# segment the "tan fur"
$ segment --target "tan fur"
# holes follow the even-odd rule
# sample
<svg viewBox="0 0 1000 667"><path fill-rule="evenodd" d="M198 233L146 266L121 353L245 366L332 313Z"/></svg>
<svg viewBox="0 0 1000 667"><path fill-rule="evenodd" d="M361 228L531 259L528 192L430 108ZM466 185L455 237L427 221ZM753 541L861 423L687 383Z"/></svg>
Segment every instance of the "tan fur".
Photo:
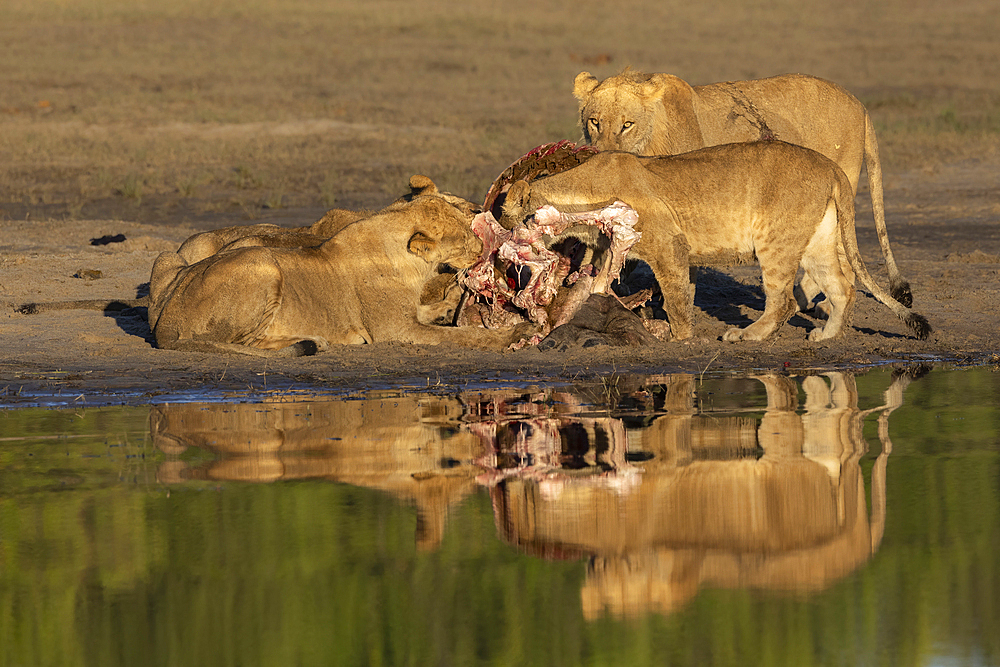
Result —
<svg viewBox="0 0 1000 667"><path fill-rule="evenodd" d="M439 302L425 303L429 294L447 294L447 276L442 278L441 267L466 268L477 260L483 246L471 231L468 216L440 196L424 195L390 206L377 214L350 224L316 248L244 247L224 250L190 266L178 253L162 253L154 265L150 282L149 322L159 348L269 355L268 350L291 356L326 349L329 345L399 341L422 344L450 343L486 349L503 349L514 339L513 331L435 326L422 323L442 317Z"/></svg>
<svg viewBox="0 0 1000 667"><path fill-rule="evenodd" d="M188 264L193 264L226 248L259 246L270 247L313 247L332 237L348 225L377 213L370 210L353 210L336 208L326 212L322 218L311 226L288 228L266 223L228 227L199 233L188 238L177 251ZM481 210L479 206L460 197L439 190L429 177L417 174L411 177L409 182L410 192L394 201L390 207L406 203L419 196L438 196L470 217Z"/></svg>
<svg viewBox="0 0 1000 667"><path fill-rule="evenodd" d="M501 223L509 229L546 203L566 212L595 209L617 199L636 209L639 219L635 229L643 234L628 256L648 262L663 292L664 305L675 339L689 338L693 332L691 314L695 289L689 279L689 265L730 264L756 259L761 267L766 303L764 314L747 328L727 331L725 340L762 340L774 334L796 309L792 288L799 265L827 297L830 315L826 325L811 332L810 339L821 340L841 335L854 301L854 273L868 289L924 339L931 330L924 319L892 299L870 278L856 246L852 187L841 169L832 161L816 152L780 141L717 145L675 156L641 157L625 152L601 152L576 168L532 182L518 181L509 189ZM571 228L563 236L585 234L587 228Z"/></svg>
<svg viewBox="0 0 1000 667"><path fill-rule="evenodd" d="M675 76L663 73L649 74L628 70L600 82L588 72L581 72L575 79L574 94L578 101L584 140L602 150L621 150L643 155L671 155L719 144L776 139L813 149L835 161L849 178L852 194L857 192L862 164L866 164L877 232L889 275L891 295L907 307L913 303L909 286L899 272L890 247L885 222L882 179L877 141L870 117L862 103L842 87L818 78L793 73L759 80L717 83L694 87ZM810 301L816 293L816 286L807 281L802 285Z"/></svg>

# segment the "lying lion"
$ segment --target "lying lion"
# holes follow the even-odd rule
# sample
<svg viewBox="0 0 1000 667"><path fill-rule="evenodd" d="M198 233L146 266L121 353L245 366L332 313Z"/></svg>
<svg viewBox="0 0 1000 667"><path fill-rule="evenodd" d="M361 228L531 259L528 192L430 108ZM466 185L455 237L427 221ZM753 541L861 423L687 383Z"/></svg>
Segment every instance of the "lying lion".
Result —
<svg viewBox="0 0 1000 667"><path fill-rule="evenodd" d="M877 233L888 271L892 297L907 307L913 305L909 284L900 274L889 243L885 221L882 177L877 140L871 119L862 103L839 85L817 78L796 73L757 80L726 82L693 87L677 77L666 73L647 74L629 70L600 82L588 72L582 72L575 78L574 95L579 103L581 125L585 141L601 150L621 150L643 155L671 155L725 143L779 139L815 150L837 162L849 179L852 193L856 195L862 164L866 165ZM802 285L809 303L820 289L806 279Z"/></svg>
<svg viewBox="0 0 1000 667"><path fill-rule="evenodd" d="M327 349L330 345L399 341L422 344L451 343L485 349L503 349L522 337L513 329L496 330L436 326L424 323L437 317L438 302L427 303L427 296L454 277L440 272L447 267L463 269L477 260L483 245L472 233L467 215L439 195L418 195L410 201L397 202L376 214L349 224L319 247L293 248L267 247L230 247L190 266L179 253L163 253L154 264L150 284L149 322L158 346L167 349L242 353L266 356L297 356Z"/></svg>
<svg viewBox="0 0 1000 667"><path fill-rule="evenodd" d="M543 224L560 214L549 206L564 211L593 210L618 199L634 208L639 215L635 230L642 234L628 255L648 262L663 292L664 306L675 339L691 338L694 287L689 280L689 265L728 265L758 261L761 267L766 303L762 317L745 328L726 331L725 340L761 340L770 337L797 310L792 288L799 265L827 297L829 309L827 324L810 332L810 340L823 340L842 335L855 297L855 272L867 289L924 339L931 330L925 319L897 302L875 283L859 255L854 224L853 190L844 172L831 160L814 151L780 141L719 145L675 156L641 157L626 152L601 152L572 169L531 182L519 181L511 186L504 203L501 224L509 230L533 213L537 224ZM593 226L568 229L562 236L592 237Z"/></svg>
<svg viewBox="0 0 1000 667"><path fill-rule="evenodd" d="M477 260L483 245L473 234L466 215L440 196L426 195L393 205L372 216L352 223L317 248L282 248L256 247L228 249L190 266L178 253L164 253L157 259L150 281L149 322L158 346L165 349L228 352L266 356L296 356L323 350L334 344L374 343L389 340L426 344L449 343L485 349L503 349L522 336L514 329L492 330L428 325L421 301L429 285L439 285L444 267L463 269Z"/></svg>

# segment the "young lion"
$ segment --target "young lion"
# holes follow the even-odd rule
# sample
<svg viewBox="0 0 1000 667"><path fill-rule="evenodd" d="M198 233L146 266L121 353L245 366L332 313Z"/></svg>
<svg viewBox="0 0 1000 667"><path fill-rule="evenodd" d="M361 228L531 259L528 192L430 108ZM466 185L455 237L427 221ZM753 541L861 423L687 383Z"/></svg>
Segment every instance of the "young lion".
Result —
<svg viewBox="0 0 1000 667"><path fill-rule="evenodd" d="M778 141L715 146L675 156L641 157L626 152L602 152L570 170L531 182L517 181L508 191L501 222L509 230L545 204L569 212L599 208L617 199L633 207L640 217L635 229L643 234L628 256L647 261L659 282L674 338L691 338L694 287L689 280L689 266L728 265L759 261L767 304L761 318L745 328L727 330L724 340L763 340L772 335L796 311L793 284L799 265L826 296L829 312L827 324L809 333L811 341L839 337L847 323L854 298L855 272L869 291L908 325L923 340L931 330L926 320L890 297L869 275L858 250L854 223L853 190L844 172L831 160L814 151ZM564 236L588 237L593 228L568 229Z"/></svg>
<svg viewBox="0 0 1000 667"><path fill-rule="evenodd" d="M483 247L474 235L465 214L439 196L419 196L351 224L318 247L291 248L269 247L242 247L222 251L190 266L178 253L163 253L154 264L150 282L149 322L158 346L167 349L240 353L267 356L297 356L327 349L330 345L398 341L425 344L449 343L499 351L521 337L517 331L425 325L429 315L424 312L428 285L439 281L443 264L459 270L475 263Z"/></svg>

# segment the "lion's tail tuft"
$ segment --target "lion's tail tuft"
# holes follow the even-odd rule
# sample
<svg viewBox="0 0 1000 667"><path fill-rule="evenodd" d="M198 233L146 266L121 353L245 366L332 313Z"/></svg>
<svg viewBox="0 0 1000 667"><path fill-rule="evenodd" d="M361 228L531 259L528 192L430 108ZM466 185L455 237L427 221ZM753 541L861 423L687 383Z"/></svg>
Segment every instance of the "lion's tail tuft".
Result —
<svg viewBox="0 0 1000 667"><path fill-rule="evenodd" d="M917 313L911 311L903 320L906 324L915 334L919 340L926 340L932 331L930 324L925 317Z"/></svg>

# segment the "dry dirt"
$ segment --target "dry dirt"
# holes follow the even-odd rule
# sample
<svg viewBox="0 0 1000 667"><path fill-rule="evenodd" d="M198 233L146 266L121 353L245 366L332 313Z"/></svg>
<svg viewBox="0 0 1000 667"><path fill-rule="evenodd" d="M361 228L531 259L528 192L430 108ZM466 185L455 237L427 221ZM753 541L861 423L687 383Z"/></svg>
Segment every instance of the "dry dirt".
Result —
<svg viewBox="0 0 1000 667"><path fill-rule="evenodd" d="M877 125L890 113L893 122L882 121L888 227L896 258L913 289L915 310L926 316L934 330L928 341L916 341L889 311L863 291L859 293L851 330L839 341L817 344L806 341L809 319L795 316L772 342L729 344L718 340L727 326L758 317L763 303L757 267L703 272L697 288L696 340L633 348L594 347L561 351L530 349L494 355L447 347L388 344L348 347L296 360L279 361L156 350L141 309L112 314L85 310L24 315L13 312L13 304L70 299L133 298L142 290L158 252L175 249L192 232L242 222L312 223L331 200L286 194L297 203L256 208L197 206L217 195L191 187L181 192L148 192L140 206L121 195L82 200L65 162L43 160L31 167L31 178L46 194L34 200L0 189L0 402L17 403L55 394L60 401L137 402L193 391L203 395L284 390L293 387L337 391L389 386L429 387L515 381L530 383L633 373L861 368L876 364L937 362L1000 365L1000 329L994 307L1000 298L1000 124L995 105L981 110L975 104L997 104L996 58L988 58L990 2L958 2L955 13L944 17L934 5L921 3L917 10L889 3L882 24L869 25L865 16L852 17L865 29L831 36L794 15L796 5L766 7L756 16L757 26L795 26L778 52L764 35L735 52L730 38L743 30L717 17L690 15L684 32L703 30L705 39L674 43L674 52L644 36L641 48L618 41L548 45L543 57L560 63L555 83L535 86L538 114L561 114L550 122L527 113L510 130L518 143L507 147L502 117L489 124L480 98L462 119L466 89L455 94L455 79L481 86L490 73L481 53L470 72L444 66L462 53L419 46L420 34L401 30L414 54L431 53L440 59L414 68L432 88L437 77L446 77L452 96L436 100L424 89L416 102L397 101L405 120L437 129L419 142L420 154L390 158L391 137L376 146L361 176L387 163L402 193L409 173L422 172L442 182L432 166L455 161L441 146L468 146L471 177L464 188L455 186L455 168L443 177L443 185L470 199L482 198L483 174L496 173L535 144L579 136L571 131L575 106L570 94L574 72L587 68L603 78L630 64L651 71L671 71L698 82L802 70L836 79L868 102ZM353 162L341 164L333 154L314 169L347 172L358 163L341 121L315 119L312 107L303 113L309 137L333 136ZM864 179L857 201L859 243L871 271L886 285ZM357 183L335 197L338 206L373 207L394 199L383 185L367 191ZM0 98L0 129L55 128L44 115L28 116ZM927 111L945 126L909 125L901 109ZM882 34L894 44L915 44L909 60L899 49L877 51ZM420 105L448 105L448 117L423 118ZM267 129L250 118L243 134L225 139L235 143ZM543 47L521 42L505 56L515 60ZM133 131L154 133L174 126L160 117ZM366 100L361 77L356 71L351 78L351 97ZM90 239L123 233L126 241L94 247ZM724 60L758 64L745 73L718 65ZM32 154L0 141L0 156ZM449 35L460 41L467 16L458 18ZM497 98L497 108L511 109L517 96ZM369 48L367 66L379 72L378 57ZM983 141L970 140L967 118L972 122ZM373 77L372 91L381 95L384 78ZM341 42L336 53L353 54L351 43ZM948 89L949 68L963 73ZM910 32L904 38L892 30L901 26ZM185 163L182 150L172 164ZM87 132L101 124L90 119ZM382 110L392 104L378 97Z"/></svg>

